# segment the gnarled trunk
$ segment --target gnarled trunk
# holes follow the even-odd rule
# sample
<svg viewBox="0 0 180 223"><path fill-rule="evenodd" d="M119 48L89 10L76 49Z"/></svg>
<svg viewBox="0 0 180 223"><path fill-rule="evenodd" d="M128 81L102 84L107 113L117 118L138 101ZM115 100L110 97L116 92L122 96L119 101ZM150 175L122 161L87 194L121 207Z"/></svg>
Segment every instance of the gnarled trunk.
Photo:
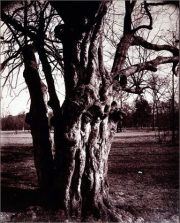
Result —
<svg viewBox="0 0 180 223"><path fill-rule="evenodd" d="M61 122L61 128L63 129L61 137L61 148L56 148L56 162L57 172L59 176L59 185L61 189L61 198L63 198L65 208L67 216L82 216L86 219L88 217L103 218L110 219L114 214L110 208L109 204L108 183L107 177L108 165L108 157L113 136L116 131L119 114L118 110L111 108L107 116L97 112L97 108L93 104L86 112L74 113L75 107L73 108L71 102L65 102L62 109L63 110L62 115L63 122Z"/></svg>
<svg viewBox="0 0 180 223"><path fill-rule="evenodd" d="M103 62L101 27L102 19L106 12L107 8L106 2L96 2L94 6L92 15L88 13L86 19L82 16L66 21L66 14L61 14L66 23L55 28L55 36L60 39L63 45L64 72L64 76L66 92L66 97L61 109L51 105L58 104L54 92L54 84L50 77L51 75L50 67L47 67L46 55L43 54L43 50L38 48L43 66L50 96L50 105L53 110L54 116L51 121L54 126L55 159L52 158L46 111L37 70L33 65L36 64L34 56L32 52L30 53L33 59L25 61L26 68L24 74L25 79L29 89L31 97L31 107L29 116L34 118L30 122L34 147L37 152L35 158L35 162L39 180L41 187L52 187L58 190L59 194L59 201L63 204L67 217L80 216L85 220L91 217L97 219L118 220L118 216L112 209L109 200L107 175L108 167L108 157L113 136L116 131L117 125L121 114L117 107L117 103L113 102L114 99L112 81L112 75L108 74L104 67ZM37 91L32 91L33 83L36 84ZM30 77L30 71L34 78ZM24 54L25 59L27 54Z"/></svg>
<svg viewBox="0 0 180 223"><path fill-rule="evenodd" d="M59 120L54 120L54 129L55 133L54 137L55 145L55 160L56 172L58 179L56 187L60 188L60 196L63 201L67 216L81 216L85 219L90 217L97 218L111 219L116 216L111 209L109 200L107 174L108 166L108 157L113 136L116 131L117 126L120 116L120 112L117 108L117 104L113 100L111 81L112 81L110 74L108 74L103 65L101 31L101 24L103 16L106 10L106 6L102 3L100 15L94 22L90 21L86 28L71 23L72 27L65 24L56 27L55 31L56 35L63 43L64 69L64 75L66 91L66 97L61 109L61 114ZM84 28L87 31L84 33Z"/></svg>

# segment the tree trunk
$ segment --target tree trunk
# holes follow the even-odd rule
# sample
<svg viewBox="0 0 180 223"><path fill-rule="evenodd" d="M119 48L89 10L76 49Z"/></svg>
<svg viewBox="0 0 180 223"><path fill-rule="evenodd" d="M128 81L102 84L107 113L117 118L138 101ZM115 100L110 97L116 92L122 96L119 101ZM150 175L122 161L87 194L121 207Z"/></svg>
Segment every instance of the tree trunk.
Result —
<svg viewBox="0 0 180 223"><path fill-rule="evenodd" d="M172 100L171 105L171 118L172 122L171 127L172 133L172 137L171 141L172 139L172 144L175 144L175 107L174 92L174 72L172 75L172 97L171 102Z"/></svg>
<svg viewBox="0 0 180 223"><path fill-rule="evenodd" d="M56 173L58 178L56 187L60 189L60 198L63 199L63 203L67 217L82 216L83 220L93 218L97 219L118 220L118 215L112 209L109 201L107 175L108 165L108 157L111 146L112 139L117 129L117 124L121 114L117 107L117 103L113 102L112 86L109 84L112 80L109 74L104 70L102 55L102 45L100 28L104 11L96 22L90 28L84 35L80 26L76 27L73 23L71 27L63 25L56 27L56 36L63 42L64 74L66 93L66 97L61 109L61 115L60 119L55 121L54 126L55 133L54 138L56 147L55 158Z"/></svg>
<svg viewBox="0 0 180 223"><path fill-rule="evenodd" d="M159 120L159 110L157 100L156 103L156 122L158 129L158 138L159 142L162 142L161 135L161 128Z"/></svg>
<svg viewBox="0 0 180 223"><path fill-rule="evenodd" d="M25 70L24 75L30 93L31 101L30 113L26 116L31 127L31 131L35 152L35 164L40 185L43 190L47 191L53 187L58 191L56 198L61 201L65 210L67 218L73 217L77 220L78 216L86 220L91 218L118 221L119 217L113 209L109 201L107 174L108 168L108 157L111 146L113 136L117 129L117 123L121 117L121 113L118 109L112 93L113 86L112 85L113 77L104 68L102 54L101 23L107 9L106 2L95 2L92 11L93 13L88 14L90 9L86 7L87 18L85 20L83 14L79 17L76 12L73 20L67 18L64 10L62 17L65 23L56 27L55 32L56 37L60 39L63 45L64 73L66 96L64 103L60 109L55 92L54 84L51 77L51 70L43 50L36 46L39 51L40 57L47 82L50 96L50 105L53 109L54 116L52 122L54 129L55 157L53 161L49 136L48 122L46 114L46 107L44 103L40 79L37 70L35 58L31 48L24 49ZM56 2L51 3L56 5ZM98 9L98 15L96 15Z"/></svg>
<svg viewBox="0 0 180 223"><path fill-rule="evenodd" d="M73 112L77 107L73 107L70 101L64 103L63 108L61 125L62 131L62 135L58 137L61 139L61 148L56 148L56 166L59 179L59 185L61 189L61 198L63 198L65 210L66 210L67 217L72 216L82 216L86 219L91 216L98 219L103 218L112 220L112 216L115 216L110 207L109 201L107 176L108 166L108 157L111 146L113 135L115 134L117 127L117 122L119 118L119 114L117 109L111 108L108 116L98 113L94 105L89 108L87 112L81 112L79 113Z"/></svg>
<svg viewBox="0 0 180 223"><path fill-rule="evenodd" d="M25 69L23 74L30 94L31 99L30 112L26 116L26 122L30 125L31 129L32 139L33 137L34 157L35 165L37 173L39 185L41 190L44 195L48 195L52 188L53 178L53 160L51 150L51 144L49 138L50 138L49 134L48 119L46 113L47 113L46 108L43 97L43 93L41 87L41 83L40 78L38 73L36 61L32 46L26 46L23 50L24 61Z"/></svg>
<svg viewBox="0 0 180 223"><path fill-rule="evenodd" d="M153 120L152 121L152 131L155 131L155 126L156 128L155 121L155 96L153 96L153 102L152 115Z"/></svg>

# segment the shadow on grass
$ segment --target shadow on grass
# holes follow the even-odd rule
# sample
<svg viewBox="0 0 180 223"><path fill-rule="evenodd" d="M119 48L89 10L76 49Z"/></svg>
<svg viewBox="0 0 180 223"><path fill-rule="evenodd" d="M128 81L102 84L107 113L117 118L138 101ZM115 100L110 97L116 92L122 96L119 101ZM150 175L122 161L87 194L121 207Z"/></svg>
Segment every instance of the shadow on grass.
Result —
<svg viewBox="0 0 180 223"><path fill-rule="evenodd" d="M30 206L36 206L40 204L40 195L39 190L25 189L18 188L14 187L6 187L2 186L1 189L1 211L4 212L12 212L21 211L25 209Z"/></svg>
<svg viewBox="0 0 180 223"><path fill-rule="evenodd" d="M1 147L1 162L4 164L13 163L11 162L15 163L18 162L23 161L25 160L33 157L33 148L29 146L26 147L22 146L13 145L9 146L5 146Z"/></svg>
<svg viewBox="0 0 180 223"><path fill-rule="evenodd" d="M59 208L52 207L50 202L50 206L44 203L41 196L40 191L37 189L23 189L15 187L4 187L4 185L1 189L1 207L0 222L64 222L66 217L63 210L58 207ZM57 202L57 199L53 200Z"/></svg>

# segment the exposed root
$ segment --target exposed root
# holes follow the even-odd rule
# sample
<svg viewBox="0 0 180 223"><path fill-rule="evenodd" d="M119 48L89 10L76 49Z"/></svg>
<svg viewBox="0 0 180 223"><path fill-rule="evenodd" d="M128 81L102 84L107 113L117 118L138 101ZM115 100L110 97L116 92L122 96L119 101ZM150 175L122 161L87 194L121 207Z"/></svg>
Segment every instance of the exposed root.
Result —
<svg viewBox="0 0 180 223"><path fill-rule="evenodd" d="M103 199L104 200L100 202L91 208L90 212L89 213L91 214L82 217L82 222L95 222L99 221L104 222L115 222L126 223L130 223L135 222L135 218L132 214L128 212L123 210L119 210L112 204L111 200Z"/></svg>

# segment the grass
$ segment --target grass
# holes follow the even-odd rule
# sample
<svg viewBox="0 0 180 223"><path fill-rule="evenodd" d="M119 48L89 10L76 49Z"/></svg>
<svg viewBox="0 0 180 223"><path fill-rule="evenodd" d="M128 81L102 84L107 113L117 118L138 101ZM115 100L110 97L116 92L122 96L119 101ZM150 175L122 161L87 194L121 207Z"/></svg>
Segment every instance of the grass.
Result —
<svg viewBox="0 0 180 223"><path fill-rule="evenodd" d="M178 169L179 155L178 146L170 146L161 144L157 144L153 134L130 133L124 134L118 133L115 138L112 147L109 158L109 173L110 193L114 201L116 209L122 215L123 223L178 223L178 190L179 185L178 178ZM1 204L1 222L34 222L38 221L45 222L55 222L65 220L64 212L44 209L41 204L37 185L37 181L33 159L33 148L26 142L13 140L6 145L2 146L1 151Z"/></svg>
<svg viewBox="0 0 180 223"><path fill-rule="evenodd" d="M178 177L178 169L179 155L178 147L169 146L155 143L153 136L147 137L135 137L130 139L124 138L114 141L109 159L109 179L111 183L111 192L118 207L130 212L138 219L143 219L144 222L159 223L170 222L168 223L178 222L178 190L179 186Z"/></svg>

